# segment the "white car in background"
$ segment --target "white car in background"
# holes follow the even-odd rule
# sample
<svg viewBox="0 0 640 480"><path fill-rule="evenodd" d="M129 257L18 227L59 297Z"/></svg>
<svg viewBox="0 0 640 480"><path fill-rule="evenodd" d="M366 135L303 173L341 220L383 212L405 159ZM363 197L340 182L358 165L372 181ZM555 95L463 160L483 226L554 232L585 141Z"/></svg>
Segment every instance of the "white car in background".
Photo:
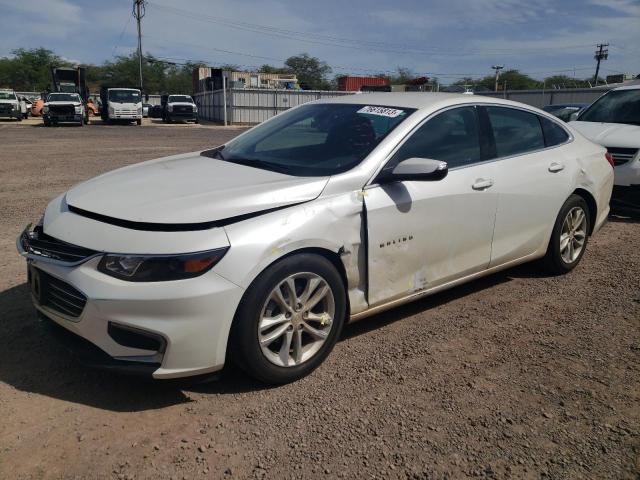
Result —
<svg viewBox="0 0 640 480"><path fill-rule="evenodd" d="M128 166L77 185L51 202L36 228L26 228L17 241L18 250L27 260L31 292L37 310L63 337L69 338L89 364L166 379L219 372L229 357L262 382L277 384L296 380L319 366L337 342L344 324L520 263L541 259L552 273L567 273L581 261L589 239L606 221L614 175L609 154L551 115L523 104L486 97L437 93L374 93L313 102L288 110L218 147Z"/></svg>
<svg viewBox="0 0 640 480"><path fill-rule="evenodd" d="M615 173L614 200L621 206L640 210L640 85L632 85L614 89L608 92L579 114L570 124L583 135L594 142L604 146L614 159Z"/></svg>

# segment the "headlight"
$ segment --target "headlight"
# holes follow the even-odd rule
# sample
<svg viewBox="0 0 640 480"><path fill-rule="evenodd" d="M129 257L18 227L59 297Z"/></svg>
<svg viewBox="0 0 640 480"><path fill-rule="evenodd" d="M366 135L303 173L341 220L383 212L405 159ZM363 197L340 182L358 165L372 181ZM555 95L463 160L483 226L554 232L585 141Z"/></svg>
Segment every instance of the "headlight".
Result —
<svg viewBox="0 0 640 480"><path fill-rule="evenodd" d="M47 113L49 112L49 108L46 104L44 107L43 105L43 113Z"/></svg>
<svg viewBox="0 0 640 480"><path fill-rule="evenodd" d="M202 252L178 255L129 255L107 254L103 256L98 266L98 271L119 279L134 282L149 282L170 281L191 278L201 275L208 271L221 260L227 251L228 247Z"/></svg>
<svg viewBox="0 0 640 480"><path fill-rule="evenodd" d="M173 111L173 107L172 105L168 105L167 108L168 111L171 112Z"/></svg>
<svg viewBox="0 0 640 480"><path fill-rule="evenodd" d="M193 112L197 112L198 110L197 106L194 104L193 107Z"/></svg>
<svg viewBox="0 0 640 480"><path fill-rule="evenodd" d="M82 109L81 111L81 106L75 106L74 109L75 109L75 113L81 113Z"/></svg>
<svg viewBox="0 0 640 480"><path fill-rule="evenodd" d="M138 107L137 112L138 115L141 115L143 111L143 107Z"/></svg>

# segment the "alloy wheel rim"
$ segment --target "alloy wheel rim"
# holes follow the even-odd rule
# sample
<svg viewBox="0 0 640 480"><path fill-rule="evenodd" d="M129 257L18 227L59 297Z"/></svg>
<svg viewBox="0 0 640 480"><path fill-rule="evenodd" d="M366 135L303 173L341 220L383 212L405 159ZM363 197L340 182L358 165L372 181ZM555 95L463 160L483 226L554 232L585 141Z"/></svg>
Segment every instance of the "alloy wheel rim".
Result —
<svg viewBox="0 0 640 480"><path fill-rule="evenodd" d="M301 272L289 276L279 283L270 293L262 309L258 326L258 341L263 355L272 363L281 367L292 367L297 366L311 359L321 348L328 338L334 323L335 301L332 290L324 278L312 272Z"/></svg>
<svg viewBox="0 0 640 480"><path fill-rule="evenodd" d="M564 262L568 264L575 262L583 250L586 238L586 215L584 210L580 207L573 207L567 214L564 220L560 237L560 253Z"/></svg>

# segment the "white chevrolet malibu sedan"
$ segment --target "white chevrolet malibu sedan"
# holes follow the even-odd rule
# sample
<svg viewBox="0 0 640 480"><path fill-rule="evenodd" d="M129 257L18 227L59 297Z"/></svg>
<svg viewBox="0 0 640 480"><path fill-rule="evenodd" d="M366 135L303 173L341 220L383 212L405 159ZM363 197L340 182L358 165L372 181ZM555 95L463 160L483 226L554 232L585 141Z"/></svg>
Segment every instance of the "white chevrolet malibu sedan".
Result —
<svg viewBox="0 0 640 480"><path fill-rule="evenodd" d="M28 263L28 275L33 301L44 323L72 344L88 364L163 379L214 374L230 359L260 381L277 384L296 380L319 366L336 344L344 324L517 264L538 259L554 274L572 270L584 254L588 238L606 222L613 181L612 159L605 151L547 113L521 104L487 97L450 94L377 93L343 97L306 104L283 113L216 148L154 160L116 170L76 186L50 203L42 220L19 235L17 247Z"/></svg>

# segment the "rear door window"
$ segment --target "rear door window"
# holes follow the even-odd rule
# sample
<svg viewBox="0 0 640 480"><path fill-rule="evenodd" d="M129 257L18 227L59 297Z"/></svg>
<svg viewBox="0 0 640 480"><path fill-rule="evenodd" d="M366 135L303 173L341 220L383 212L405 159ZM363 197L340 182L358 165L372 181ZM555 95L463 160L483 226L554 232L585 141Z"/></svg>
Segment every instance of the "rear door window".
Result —
<svg viewBox="0 0 640 480"><path fill-rule="evenodd" d="M486 107L493 133L498 157L505 157L524 153L545 148L545 141L541 125L537 115L525 111L507 107Z"/></svg>

